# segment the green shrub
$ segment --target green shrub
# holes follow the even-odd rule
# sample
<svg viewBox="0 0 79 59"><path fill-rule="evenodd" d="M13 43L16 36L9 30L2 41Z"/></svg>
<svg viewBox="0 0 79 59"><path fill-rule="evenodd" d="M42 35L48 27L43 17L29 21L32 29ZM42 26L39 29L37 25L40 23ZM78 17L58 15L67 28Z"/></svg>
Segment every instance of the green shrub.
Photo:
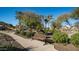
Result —
<svg viewBox="0 0 79 59"><path fill-rule="evenodd" d="M34 36L35 33L33 32L27 32L26 34L27 38L32 38L30 37Z"/></svg>
<svg viewBox="0 0 79 59"><path fill-rule="evenodd" d="M61 32L56 30L57 31L54 31L53 37L53 41L57 43L69 43L69 39L67 34Z"/></svg>
<svg viewBox="0 0 79 59"><path fill-rule="evenodd" d="M71 37L71 43L76 46L79 46L79 33L75 33L77 34L73 34Z"/></svg>
<svg viewBox="0 0 79 59"><path fill-rule="evenodd" d="M53 30L47 29L43 30L46 32L44 33L49 33L47 32L53 33Z"/></svg>
<svg viewBox="0 0 79 59"><path fill-rule="evenodd" d="M22 31L21 30L21 35L24 35L25 37L26 33L27 32Z"/></svg>
<svg viewBox="0 0 79 59"><path fill-rule="evenodd" d="M48 33L49 30L48 29L44 29L44 32L47 33Z"/></svg>
<svg viewBox="0 0 79 59"><path fill-rule="evenodd" d="M18 34L21 32L18 30L17 29L15 33Z"/></svg>

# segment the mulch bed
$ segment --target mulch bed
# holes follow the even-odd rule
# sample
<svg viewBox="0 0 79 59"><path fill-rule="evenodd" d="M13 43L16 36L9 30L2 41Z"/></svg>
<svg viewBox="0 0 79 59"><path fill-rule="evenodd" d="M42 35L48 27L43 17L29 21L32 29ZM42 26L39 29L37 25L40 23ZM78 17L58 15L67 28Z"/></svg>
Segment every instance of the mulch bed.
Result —
<svg viewBox="0 0 79 59"><path fill-rule="evenodd" d="M79 48L74 46L75 45L70 44L64 45L60 43L54 43L54 48L58 50L59 51L79 51Z"/></svg>

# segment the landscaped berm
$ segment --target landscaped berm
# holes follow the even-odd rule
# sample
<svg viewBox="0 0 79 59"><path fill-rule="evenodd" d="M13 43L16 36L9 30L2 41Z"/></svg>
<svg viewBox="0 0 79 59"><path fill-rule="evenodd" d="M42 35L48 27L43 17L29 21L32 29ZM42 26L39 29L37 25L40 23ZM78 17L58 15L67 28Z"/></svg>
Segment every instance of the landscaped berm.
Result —
<svg viewBox="0 0 79 59"><path fill-rule="evenodd" d="M0 51L79 51L79 10L78 6L77 8L73 7L45 7L47 8L41 7L32 7L34 8L28 7L30 8L24 7L9 7L7 8L3 7L5 8L0 8L0 10L3 10L1 11L0 12Z"/></svg>

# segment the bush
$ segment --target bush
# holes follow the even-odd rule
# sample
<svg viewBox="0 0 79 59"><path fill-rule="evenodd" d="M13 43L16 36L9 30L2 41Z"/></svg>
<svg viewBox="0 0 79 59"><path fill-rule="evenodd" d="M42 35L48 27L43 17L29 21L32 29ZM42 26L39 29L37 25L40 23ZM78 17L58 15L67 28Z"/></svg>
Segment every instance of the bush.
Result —
<svg viewBox="0 0 79 59"><path fill-rule="evenodd" d="M71 43L76 46L79 46L79 33L75 33L77 34L73 34L71 37Z"/></svg>
<svg viewBox="0 0 79 59"><path fill-rule="evenodd" d="M44 30L45 34L48 33L53 33L53 30L47 29Z"/></svg>
<svg viewBox="0 0 79 59"><path fill-rule="evenodd" d="M48 33L49 30L48 29L44 29L44 32L47 33Z"/></svg>
<svg viewBox="0 0 79 59"><path fill-rule="evenodd" d="M21 31L21 35L28 37L26 38L31 38L34 34L34 32L27 32Z"/></svg>
<svg viewBox="0 0 79 59"><path fill-rule="evenodd" d="M56 30L57 31L54 31L53 37L53 41L56 43L69 43L69 39L67 34L61 32Z"/></svg>
<svg viewBox="0 0 79 59"><path fill-rule="evenodd" d="M26 32L22 31L21 30L21 34L25 36L26 34Z"/></svg>
<svg viewBox="0 0 79 59"><path fill-rule="evenodd" d="M18 34L21 32L18 30L17 29L15 33Z"/></svg>
<svg viewBox="0 0 79 59"><path fill-rule="evenodd" d="M32 38L30 37L34 36L35 32L27 32L26 34L27 38Z"/></svg>

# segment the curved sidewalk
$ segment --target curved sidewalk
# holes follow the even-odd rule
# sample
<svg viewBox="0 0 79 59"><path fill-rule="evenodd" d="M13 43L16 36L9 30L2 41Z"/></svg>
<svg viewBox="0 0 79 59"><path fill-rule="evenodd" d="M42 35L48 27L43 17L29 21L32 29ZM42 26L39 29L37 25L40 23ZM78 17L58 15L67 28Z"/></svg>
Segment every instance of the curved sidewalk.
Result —
<svg viewBox="0 0 79 59"><path fill-rule="evenodd" d="M32 48L31 51L58 51L53 47L55 46L51 44L43 45L45 43L40 41L29 39L25 39L17 35L12 32L8 32L0 31L0 33L3 33L8 35L12 37L20 44L25 48Z"/></svg>

